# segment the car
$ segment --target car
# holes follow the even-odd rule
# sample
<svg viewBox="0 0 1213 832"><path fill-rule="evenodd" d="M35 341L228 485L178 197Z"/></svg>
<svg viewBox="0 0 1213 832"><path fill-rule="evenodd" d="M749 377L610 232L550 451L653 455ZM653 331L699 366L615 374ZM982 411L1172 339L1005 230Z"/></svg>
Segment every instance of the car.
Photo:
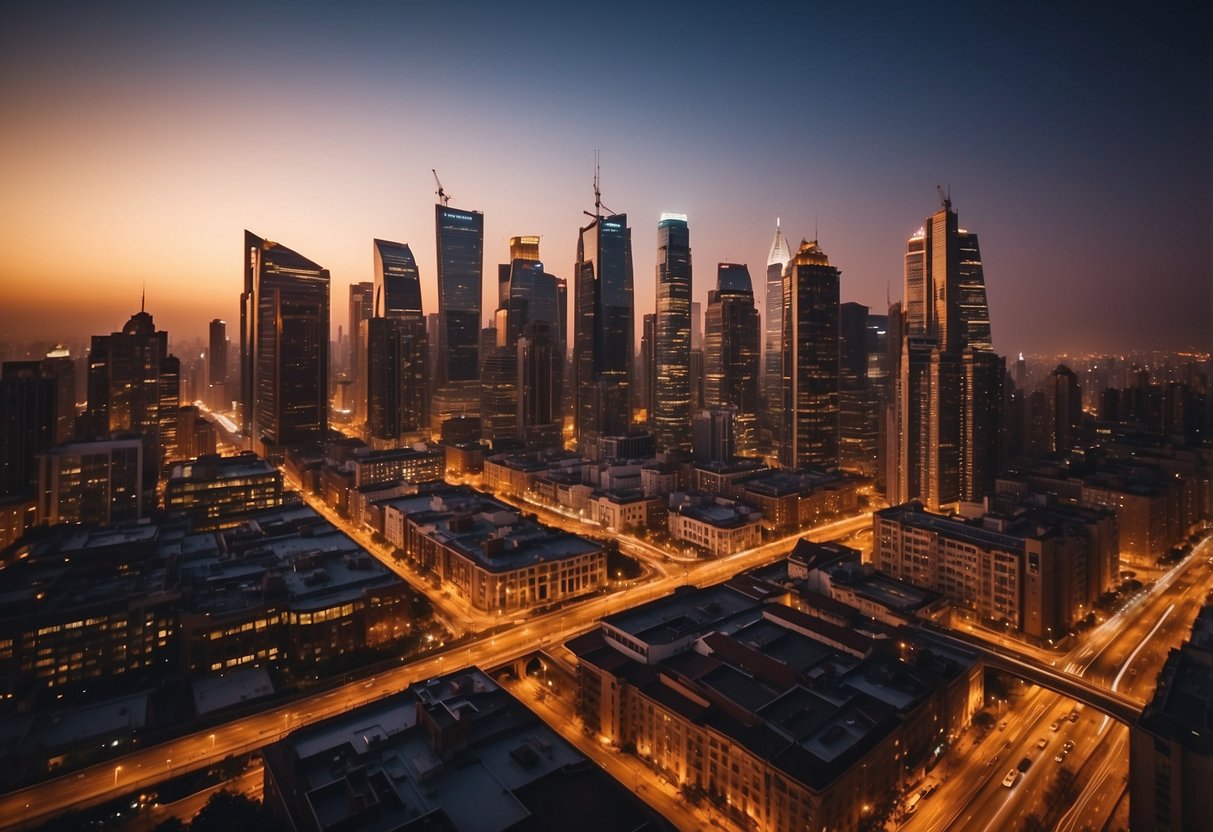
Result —
<svg viewBox="0 0 1213 832"><path fill-rule="evenodd" d="M1068 752L1063 749L1056 754L1054 758L1055 762L1059 763L1064 762Z"/></svg>
<svg viewBox="0 0 1213 832"><path fill-rule="evenodd" d="M1048 741L1047 737L1042 737L1037 740L1036 747L1042 749L1046 747Z"/></svg>
<svg viewBox="0 0 1213 832"><path fill-rule="evenodd" d="M999 723L998 730L1000 731L1004 731L1007 727L1007 722L1004 720Z"/></svg>
<svg viewBox="0 0 1213 832"><path fill-rule="evenodd" d="M1017 769L1022 773L1026 773L1032 765L1032 760L1025 755L1017 765Z"/></svg>
<svg viewBox="0 0 1213 832"><path fill-rule="evenodd" d="M997 763L999 759L999 755L995 754L987 763L987 767L992 767Z"/></svg>
<svg viewBox="0 0 1213 832"><path fill-rule="evenodd" d="M1053 721L1049 727L1050 731L1055 733L1059 730L1060 726L1060 721Z"/></svg>
<svg viewBox="0 0 1213 832"><path fill-rule="evenodd" d="M923 799L929 798L937 789L940 783L934 781L930 781L920 790L920 794Z"/></svg>
<svg viewBox="0 0 1213 832"><path fill-rule="evenodd" d="M1010 788L1014 786L1020 777L1021 772L1017 769L1011 769L1003 779L1001 784L1005 787Z"/></svg>
<svg viewBox="0 0 1213 832"><path fill-rule="evenodd" d="M1077 723L1079 717L1079 713L1076 709L1070 713L1068 718L1071 723Z"/></svg>
<svg viewBox="0 0 1213 832"><path fill-rule="evenodd" d="M921 794L917 793L914 793L907 802L906 809L906 814L911 815L916 812L918 804L922 798Z"/></svg>
<svg viewBox="0 0 1213 832"><path fill-rule="evenodd" d="M1076 744L1071 740L1066 740L1063 744L1063 749L1068 753L1074 750Z"/></svg>

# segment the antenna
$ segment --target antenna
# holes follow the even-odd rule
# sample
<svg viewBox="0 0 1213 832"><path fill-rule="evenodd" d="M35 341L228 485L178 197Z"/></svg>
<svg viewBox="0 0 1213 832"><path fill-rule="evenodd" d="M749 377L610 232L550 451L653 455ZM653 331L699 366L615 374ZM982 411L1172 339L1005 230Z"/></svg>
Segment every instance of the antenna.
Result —
<svg viewBox="0 0 1213 832"><path fill-rule="evenodd" d="M591 215L587 212L582 212L597 218L602 218L604 209L609 214L615 213L604 205L601 200L600 181L600 173L599 150L595 150L595 170L594 183L595 205L595 213Z"/></svg>
<svg viewBox="0 0 1213 832"><path fill-rule="evenodd" d="M436 173L436 169L432 169L432 173L434 177L437 187L436 193L440 202L445 206L449 206L450 196L445 192L441 182Z"/></svg>
<svg viewBox="0 0 1213 832"><path fill-rule="evenodd" d="M946 210L951 210L950 188L950 184L946 193L942 186L937 185L937 190L942 206Z"/></svg>
<svg viewBox="0 0 1213 832"><path fill-rule="evenodd" d="M142 289L141 300L141 313L145 312L146 287L145 282Z"/></svg>

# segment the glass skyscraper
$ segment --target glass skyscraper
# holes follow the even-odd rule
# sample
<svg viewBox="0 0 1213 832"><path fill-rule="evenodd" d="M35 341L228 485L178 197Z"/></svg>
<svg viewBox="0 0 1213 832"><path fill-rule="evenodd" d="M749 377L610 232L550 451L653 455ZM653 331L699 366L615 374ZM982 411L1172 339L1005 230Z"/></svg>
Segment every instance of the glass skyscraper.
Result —
<svg viewBox="0 0 1213 832"><path fill-rule="evenodd" d="M630 427L630 390L633 326L633 275L630 230L625 214L595 217L579 234L574 282L575 304L574 358L576 436L579 450L586 452L597 437L625 435Z"/></svg>
<svg viewBox="0 0 1213 832"><path fill-rule="evenodd" d="M717 288L709 293L705 322L704 348L705 406L710 409L732 407L733 411L732 437L737 454L754 454L758 449L758 420L759 354L760 324L748 268L743 264L720 263L717 272Z"/></svg>
<svg viewBox="0 0 1213 832"><path fill-rule="evenodd" d="M483 214L475 211L463 211L439 204L435 206L437 247L439 335L439 383L473 381L479 378L479 350L483 255Z"/></svg>
<svg viewBox="0 0 1213 832"><path fill-rule="evenodd" d="M780 463L785 467L798 469L810 466L833 468L839 466L839 335L840 271L829 264L828 258L814 241L803 243L785 271L783 283L782 337L783 401L787 418L780 450Z"/></svg>
<svg viewBox="0 0 1213 832"><path fill-rule="evenodd" d="M422 303L419 271L408 244L375 239L373 243L375 303L374 314L367 322L367 366L366 395L367 431L373 444L394 444L423 436L429 425L428 340Z"/></svg>
<svg viewBox="0 0 1213 832"><path fill-rule="evenodd" d="M766 274L764 336L763 393L767 400L765 431L773 447L780 441L783 418L782 379L782 335L783 273L792 256L788 243L782 234L778 218L776 229L768 257Z"/></svg>
<svg viewBox="0 0 1213 832"><path fill-rule="evenodd" d="M691 315L692 265L687 218L683 215L663 214L658 225L656 281L654 410L650 418L655 441L659 448L689 448L691 441Z"/></svg>
<svg viewBox="0 0 1213 832"><path fill-rule="evenodd" d="M286 247L244 231L244 288L241 312L241 349L243 420L244 431L258 453L275 458L291 445L322 441L328 433L329 314L330 271Z"/></svg>

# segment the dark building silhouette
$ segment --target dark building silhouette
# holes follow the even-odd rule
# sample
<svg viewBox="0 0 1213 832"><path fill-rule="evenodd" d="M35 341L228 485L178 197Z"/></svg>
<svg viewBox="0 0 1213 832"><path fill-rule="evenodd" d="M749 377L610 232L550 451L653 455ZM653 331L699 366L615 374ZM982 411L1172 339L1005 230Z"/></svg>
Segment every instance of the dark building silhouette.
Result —
<svg viewBox="0 0 1213 832"><path fill-rule="evenodd" d="M839 335L840 271L829 264L828 258L815 241L804 241L785 270L783 282L782 333L783 403L786 417L779 457L782 466L797 469L810 466L830 468L839 466Z"/></svg>
<svg viewBox="0 0 1213 832"><path fill-rule="evenodd" d="M228 387L228 367L229 361L226 322L220 319L213 319L209 325L206 385L206 401L214 408L224 410L230 407L231 397Z"/></svg>
<svg viewBox="0 0 1213 832"><path fill-rule="evenodd" d="M67 348L61 345L56 345L41 362L41 375L54 380L56 391L56 417L55 442L60 443L70 441L75 435L76 411L76 363Z"/></svg>
<svg viewBox="0 0 1213 832"><path fill-rule="evenodd" d="M1071 449L1079 437L1082 413L1082 392L1075 374L1064 364L1060 364L1052 372L1046 382L1045 392L1047 412L1048 434L1047 446L1050 453L1063 453Z"/></svg>
<svg viewBox="0 0 1213 832"><path fill-rule="evenodd" d="M40 361L8 361L0 369L0 498L33 495L37 486L36 456L55 443L58 410L56 380L45 375Z"/></svg>
<svg viewBox="0 0 1213 832"><path fill-rule="evenodd" d="M758 420L760 372L760 324L748 267L743 264L720 263L717 268L717 288L709 292L705 321L704 348L704 403L707 408L733 407L734 411L733 433L736 452L745 455L757 453L759 447Z"/></svg>
<svg viewBox="0 0 1213 832"><path fill-rule="evenodd" d="M625 214L603 216L600 212L579 233L574 281L575 301L574 336L575 434L579 451L590 448L598 437L627 435L630 425L630 394L633 341L633 278L630 229Z"/></svg>
<svg viewBox="0 0 1213 832"><path fill-rule="evenodd" d="M374 279L373 287L375 296L372 316L363 325L366 331L366 396L367 431L372 446L391 447L401 443L425 438L429 429L429 349L425 315L423 311L419 272L408 244L375 239L373 243Z"/></svg>
<svg viewBox="0 0 1213 832"><path fill-rule="evenodd" d="M655 377L653 391L653 411L649 419L658 448L685 448L690 445L691 389L691 316L692 262L687 219L684 215L663 214L659 222L657 242L655 334L654 347Z"/></svg>
<svg viewBox="0 0 1213 832"><path fill-rule="evenodd" d="M348 346L345 358L347 363L345 375L350 385L353 405L351 417L356 424L365 416L367 381L367 357L366 352L369 335L367 323L375 313L375 284L368 281L351 284L349 288L348 308L349 314L349 322L346 337ZM376 262L379 254L376 250Z"/></svg>
<svg viewBox="0 0 1213 832"><path fill-rule="evenodd" d="M241 343L243 431L259 454L275 460L290 446L322 441L328 433L329 328L330 271L280 244L263 239L246 231L244 251L244 291L241 297Z"/></svg>
<svg viewBox="0 0 1213 832"><path fill-rule="evenodd" d="M644 408L646 424L651 425L654 406L654 389L655 379L654 346L656 331L656 315L649 312L642 317L642 332L640 350L640 367L638 371L638 385L640 389L639 406Z"/></svg>

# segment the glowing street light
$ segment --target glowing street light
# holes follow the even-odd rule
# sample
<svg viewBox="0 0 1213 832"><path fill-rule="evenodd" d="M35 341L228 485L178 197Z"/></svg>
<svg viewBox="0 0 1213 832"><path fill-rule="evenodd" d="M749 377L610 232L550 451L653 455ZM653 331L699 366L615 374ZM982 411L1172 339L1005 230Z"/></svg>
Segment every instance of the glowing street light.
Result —
<svg viewBox="0 0 1213 832"><path fill-rule="evenodd" d="M116 789L117 786L119 773L122 769L122 765L116 765L114 771L114 776L113 785Z"/></svg>

